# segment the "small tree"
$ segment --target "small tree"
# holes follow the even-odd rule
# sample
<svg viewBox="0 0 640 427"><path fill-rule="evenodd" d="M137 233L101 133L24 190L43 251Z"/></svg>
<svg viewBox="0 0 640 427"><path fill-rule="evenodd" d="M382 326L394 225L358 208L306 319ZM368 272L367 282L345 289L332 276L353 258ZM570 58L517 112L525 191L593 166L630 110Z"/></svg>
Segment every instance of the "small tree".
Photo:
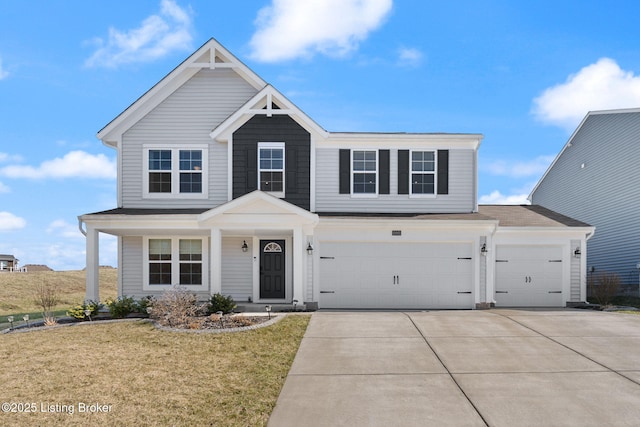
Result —
<svg viewBox="0 0 640 427"><path fill-rule="evenodd" d="M44 324L47 326L55 325L57 323L52 309L60 302L56 288L50 286L43 280L40 284L36 286L34 303L42 309Z"/></svg>

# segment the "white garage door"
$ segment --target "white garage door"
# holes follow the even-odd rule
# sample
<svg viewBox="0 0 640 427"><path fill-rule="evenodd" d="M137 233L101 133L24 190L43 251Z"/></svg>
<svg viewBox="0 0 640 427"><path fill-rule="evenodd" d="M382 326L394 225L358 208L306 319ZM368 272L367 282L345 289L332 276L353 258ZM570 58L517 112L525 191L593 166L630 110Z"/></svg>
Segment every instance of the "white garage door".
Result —
<svg viewBox="0 0 640 427"><path fill-rule="evenodd" d="M562 246L536 246L498 245L496 249L496 293L495 298L497 306L508 307L536 307L563 306L562 287Z"/></svg>
<svg viewBox="0 0 640 427"><path fill-rule="evenodd" d="M473 307L473 274L472 245L468 243L417 243L323 242L321 246L320 283L320 308L416 309L439 308L461 308L468 309Z"/></svg>

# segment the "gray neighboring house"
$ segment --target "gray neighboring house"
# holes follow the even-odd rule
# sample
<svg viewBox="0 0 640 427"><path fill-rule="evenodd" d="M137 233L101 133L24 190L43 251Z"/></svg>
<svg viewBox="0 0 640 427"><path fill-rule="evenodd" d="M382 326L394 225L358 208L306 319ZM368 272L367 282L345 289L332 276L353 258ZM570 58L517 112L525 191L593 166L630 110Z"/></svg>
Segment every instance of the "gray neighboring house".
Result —
<svg viewBox="0 0 640 427"><path fill-rule="evenodd" d="M587 271L591 273L604 272L616 273L624 286L638 284L640 256L640 169L637 164L640 153L640 108L589 112L570 138L529 196L531 202L595 226L597 231L588 242Z"/></svg>

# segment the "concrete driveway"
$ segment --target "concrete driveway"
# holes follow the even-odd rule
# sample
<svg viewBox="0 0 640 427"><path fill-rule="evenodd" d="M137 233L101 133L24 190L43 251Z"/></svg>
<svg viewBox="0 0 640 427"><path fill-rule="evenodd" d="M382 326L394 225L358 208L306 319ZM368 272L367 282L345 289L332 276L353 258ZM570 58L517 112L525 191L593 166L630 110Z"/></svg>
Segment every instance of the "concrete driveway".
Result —
<svg viewBox="0 0 640 427"><path fill-rule="evenodd" d="M640 316L579 310L495 310L485 311L382 312L318 312L313 315L269 422L269 426L547 426L640 426Z"/></svg>

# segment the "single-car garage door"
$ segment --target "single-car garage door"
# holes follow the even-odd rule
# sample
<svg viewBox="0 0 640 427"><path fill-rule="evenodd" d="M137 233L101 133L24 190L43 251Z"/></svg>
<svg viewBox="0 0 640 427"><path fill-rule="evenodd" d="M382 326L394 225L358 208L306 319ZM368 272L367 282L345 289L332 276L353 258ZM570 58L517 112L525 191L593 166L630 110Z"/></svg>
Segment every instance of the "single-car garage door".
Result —
<svg viewBox="0 0 640 427"><path fill-rule="evenodd" d="M321 242L320 285L320 308L414 309L441 308L473 308L473 264L471 243L394 243L372 242Z"/></svg>
<svg viewBox="0 0 640 427"><path fill-rule="evenodd" d="M562 255L562 246L533 246L511 245L498 245L496 249L496 293L495 298L497 306L508 307L538 307L563 306L562 287L562 274L563 270Z"/></svg>

